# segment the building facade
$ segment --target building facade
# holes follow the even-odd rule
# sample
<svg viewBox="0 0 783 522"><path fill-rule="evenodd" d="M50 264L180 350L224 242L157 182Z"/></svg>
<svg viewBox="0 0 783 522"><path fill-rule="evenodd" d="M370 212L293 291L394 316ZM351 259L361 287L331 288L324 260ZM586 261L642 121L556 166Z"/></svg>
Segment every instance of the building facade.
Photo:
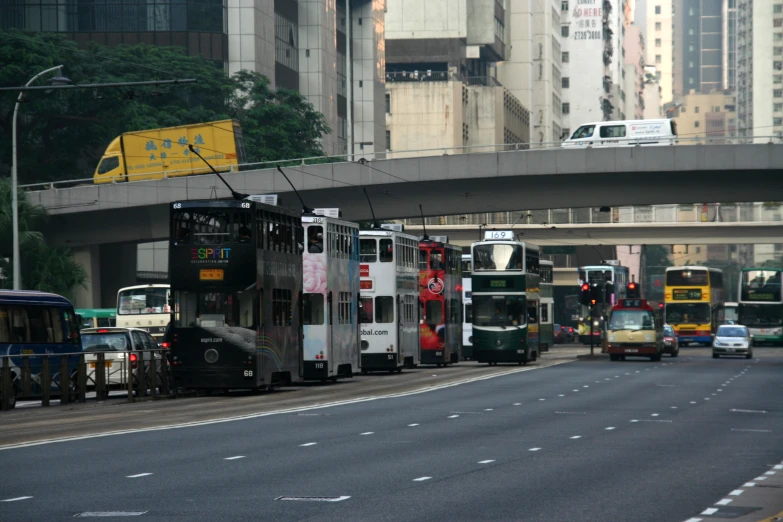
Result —
<svg viewBox="0 0 783 522"><path fill-rule="evenodd" d="M641 28L634 24L626 26L624 44L625 54L623 68L623 87L626 118L631 119L643 119L646 102L644 98L645 74L645 44Z"/></svg>
<svg viewBox="0 0 783 522"><path fill-rule="evenodd" d="M715 144L723 143L723 138L735 136L737 132L737 118L736 105L737 95L729 91L721 91L705 94L693 92L683 97L676 110L676 117L678 133L682 139L680 145L692 145L700 143L694 139L703 139Z"/></svg>
<svg viewBox="0 0 783 522"><path fill-rule="evenodd" d="M661 99L660 105L667 104L673 100L674 65L673 0L646 0L645 10L646 38L645 60L647 64L655 67L656 80L660 87Z"/></svg>

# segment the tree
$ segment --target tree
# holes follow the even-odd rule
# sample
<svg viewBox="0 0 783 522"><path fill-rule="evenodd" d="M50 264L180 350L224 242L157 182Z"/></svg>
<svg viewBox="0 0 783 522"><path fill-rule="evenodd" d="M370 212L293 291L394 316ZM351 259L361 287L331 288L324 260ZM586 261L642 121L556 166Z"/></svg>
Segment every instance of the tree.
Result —
<svg viewBox="0 0 783 522"><path fill-rule="evenodd" d="M43 207L32 205L24 192L19 191L20 258L23 288L52 292L70 298L75 287L83 284L88 280L84 268L73 260L72 254L69 250L46 245L40 232L32 229L43 224L46 218L46 212ZM11 189L9 180L0 180L0 269L5 277L0 280L2 287L9 288L13 286L12 251L13 229L11 215Z"/></svg>
<svg viewBox="0 0 783 522"><path fill-rule="evenodd" d="M649 267L667 267L672 265L667 249L661 245L647 245L645 248L645 264Z"/></svg>
<svg viewBox="0 0 783 522"><path fill-rule="evenodd" d="M142 130L233 118L237 118L242 125L248 161L259 161L323 155L319 140L329 130L322 115L298 93L284 90L272 91L267 79L259 74L242 71L230 79L217 64L198 56L188 56L182 48L142 45L110 47L93 45L85 52L62 34L0 31L0 63L7 64L0 68L0 85L23 85L36 73L46 68L61 64L65 66L64 74L75 83L109 83L172 79L197 78L197 83L175 85L64 91L34 91L27 93L18 118L19 178L21 184L65 179L90 178L107 145L123 132ZM0 143L10 144L13 109L18 92L0 92ZM0 172L10 172L11 147L3 145L0 149Z"/></svg>

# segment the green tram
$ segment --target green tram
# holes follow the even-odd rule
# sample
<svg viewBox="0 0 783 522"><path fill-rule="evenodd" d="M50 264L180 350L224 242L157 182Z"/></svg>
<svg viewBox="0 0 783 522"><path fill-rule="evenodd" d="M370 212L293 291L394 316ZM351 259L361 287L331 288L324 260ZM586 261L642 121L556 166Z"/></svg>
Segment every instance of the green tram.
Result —
<svg viewBox="0 0 783 522"><path fill-rule="evenodd" d="M554 307L553 284L553 261L545 260L539 260L540 290L539 336L540 352L547 352L554 346L554 326L553 319Z"/></svg>
<svg viewBox="0 0 783 522"><path fill-rule="evenodd" d="M473 358L477 361L495 365L500 362L524 364L536 360L539 354L539 318L540 280L539 247L515 240L512 231L485 230L484 240L472 244L471 253L473 264L471 276L473 307Z"/></svg>

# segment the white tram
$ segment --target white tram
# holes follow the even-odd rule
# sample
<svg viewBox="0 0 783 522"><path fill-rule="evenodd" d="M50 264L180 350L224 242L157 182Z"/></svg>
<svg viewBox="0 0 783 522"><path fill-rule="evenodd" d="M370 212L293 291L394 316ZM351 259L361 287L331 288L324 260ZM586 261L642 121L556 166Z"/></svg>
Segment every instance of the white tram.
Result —
<svg viewBox="0 0 783 522"><path fill-rule="evenodd" d="M468 360L472 358L473 325L472 322L472 294L471 275L472 259L470 254L462 254L462 297L464 309L463 318L463 330L462 353L463 359Z"/></svg>

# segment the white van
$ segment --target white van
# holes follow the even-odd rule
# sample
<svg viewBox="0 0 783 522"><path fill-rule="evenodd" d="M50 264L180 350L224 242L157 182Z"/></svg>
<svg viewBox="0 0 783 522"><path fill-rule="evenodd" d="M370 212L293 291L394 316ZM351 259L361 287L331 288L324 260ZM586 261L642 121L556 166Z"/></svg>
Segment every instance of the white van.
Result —
<svg viewBox="0 0 783 522"><path fill-rule="evenodd" d="M562 148L594 147L644 146L654 146L673 145L677 143L676 122L672 119L651 119L646 120L605 121L581 125L568 139L561 144Z"/></svg>

